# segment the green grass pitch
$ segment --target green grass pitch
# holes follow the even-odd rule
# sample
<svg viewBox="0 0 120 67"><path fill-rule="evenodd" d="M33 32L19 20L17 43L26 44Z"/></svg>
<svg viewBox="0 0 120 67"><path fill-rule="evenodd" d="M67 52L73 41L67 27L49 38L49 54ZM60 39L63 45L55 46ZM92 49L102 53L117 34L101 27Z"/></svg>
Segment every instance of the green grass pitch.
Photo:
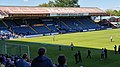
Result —
<svg viewBox="0 0 120 67"><path fill-rule="evenodd" d="M55 41L53 41L53 36L36 37L32 38L26 38L16 39L7 41L5 42L9 42L28 45L30 46L31 59L35 58L37 55L37 51L39 47L45 47L47 48L47 52L46 55L52 59L53 63L57 63L57 58L59 54L64 54L67 58L67 63L68 67L80 67L80 65L83 65L83 67L120 67L120 55L118 54L114 54L114 53L113 49L114 45L120 45L120 29L116 29L112 30L105 30L99 31L85 32L81 32L65 34L55 35ZM83 63L75 64L74 55L76 51L77 51L80 50L82 58ZM108 58L103 60L100 60L101 52L101 48L107 48L108 50ZM91 52L92 57L91 59L87 58L86 59L87 54L87 50L90 49L92 53ZM72 41L74 45L75 46L74 51L71 51L69 46ZM62 45L62 49L60 52L58 49L58 45ZM110 42L110 36L113 36L113 42Z"/></svg>

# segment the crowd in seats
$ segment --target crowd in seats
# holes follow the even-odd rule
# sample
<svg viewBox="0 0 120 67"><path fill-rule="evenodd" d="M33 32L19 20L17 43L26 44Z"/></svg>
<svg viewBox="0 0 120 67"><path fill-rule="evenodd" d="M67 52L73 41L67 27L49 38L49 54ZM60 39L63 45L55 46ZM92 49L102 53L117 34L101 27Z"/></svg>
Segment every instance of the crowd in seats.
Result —
<svg viewBox="0 0 120 67"><path fill-rule="evenodd" d="M21 58L17 61L16 62L16 67L31 67L31 63L29 58L27 54L23 54L22 58Z"/></svg>
<svg viewBox="0 0 120 67"><path fill-rule="evenodd" d="M0 67L2 66L3 67L30 67L31 65L31 64L28 58L27 54L24 54L21 58L21 56L14 55L8 56L7 54L3 55L5 54L0 54Z"/></svg>
<svg viewBox="0 0 120 67"><path fill-rule="evenodd" d="M42 48L39 48L38 52L38 56L34 59L33 59L31 62L29 57L25 52L25 55L24 53L22 57L20 56L14 55L8 56L7 54L3 55L5 54L0 54L0 67L2 66L3 67L67 67L66 63L66 59L65 55L62 54L58 56L58 64L53 64L51 59L46 56L45 57L46 49L44 47L40 47Z"/></svg>
<svg viewBox="0 0 120 67"><path fill-rule="evenodd" d="M8 34L0 34L0 40L10 39L19 38L24 37L22 35L18 35L14 33L10 33Z"/></svg>

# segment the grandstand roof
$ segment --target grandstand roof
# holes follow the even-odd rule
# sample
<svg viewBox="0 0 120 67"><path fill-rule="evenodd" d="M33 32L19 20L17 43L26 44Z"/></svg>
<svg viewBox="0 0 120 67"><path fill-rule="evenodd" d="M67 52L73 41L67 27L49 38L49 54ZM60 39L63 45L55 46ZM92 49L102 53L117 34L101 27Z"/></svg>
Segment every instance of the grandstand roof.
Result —
<svg viewBox="0 0 120 67"><path fill-rule="evenodd" d="M77 7L14 7L10 6L12 7L8 6L0 6L0 14L2 15L6 14L10 15L13 14L11 15L16 14L48 14L52 16L56 16L56 14L94 14L92 15L96 14L95 15L101 14L105 14L106 13L102 10L98 8L94 7L83 7L77 8L79 7L75 8Z"/></svg>

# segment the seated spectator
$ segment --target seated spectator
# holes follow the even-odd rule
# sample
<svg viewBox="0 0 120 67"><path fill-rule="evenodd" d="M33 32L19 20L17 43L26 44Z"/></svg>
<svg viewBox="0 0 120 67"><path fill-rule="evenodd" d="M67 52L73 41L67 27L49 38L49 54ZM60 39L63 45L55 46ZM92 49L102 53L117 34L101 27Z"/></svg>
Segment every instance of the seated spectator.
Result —
<svg viewBox="0 0 120 67"><path fill-rule="evenodd" d="M12 57L7 57L7 62L5 66L6 67L15 67L14 61L10 58Z"/></svg>
<svg viewBox="0 0 120 67"><path fill-rule="evenodd" d="M56 66L59 67L67 67L66 62L66 57L64 55L60 55L58 58L58 63L60 63Z"/></svg>
<svg viewBox="0 0 120 67"><path fill-rule="evenodd" d="M0 63L0 67L4 67L6 66Z"/></svg>
<svg viewBox="0 0 120 67"><path fill-rule="evenodd" d="M2 63L2 56L0 54L0 67L5 67Z"/></svg>
<svg viewBox="0 0 120 67"><path fill-rule="evenodd" d="M39 56L35 58L32 62L31 67L53 67L53 65L51 61L48 57L45 56L46 50L44 47L42 47L38 50L38 54Z"/></svg>
<svg viewBox="0 0 120 67"><path fill-rule="evenodd" d="M25 53L21 59L20 57L20 60L16 62L16 67L31 67L30 63L28 61L27 63L28 57L27 53L26 55Z"/></svg>

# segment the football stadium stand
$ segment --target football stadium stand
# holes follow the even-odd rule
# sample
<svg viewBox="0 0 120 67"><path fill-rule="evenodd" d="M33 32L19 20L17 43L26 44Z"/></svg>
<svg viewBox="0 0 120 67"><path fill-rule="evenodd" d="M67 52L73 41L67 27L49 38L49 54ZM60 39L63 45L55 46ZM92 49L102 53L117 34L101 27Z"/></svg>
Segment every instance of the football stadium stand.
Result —
<svg viewBox="0 0 120 67"><path fill-rule="evenodd" d="M24 35L36 35L40 34L45 35L49 35L62 33L66 33L87 31L98 30L102 29L100 25L96 25L92 19L91 20L91 16L105 16L106 14L105 12L98 8L94 7L84 7L79 8L69 7L65 8L59 7L16 7L0 6L0 30L7 30L13 33L15 33L19 35L21 34Z"/></svg>

